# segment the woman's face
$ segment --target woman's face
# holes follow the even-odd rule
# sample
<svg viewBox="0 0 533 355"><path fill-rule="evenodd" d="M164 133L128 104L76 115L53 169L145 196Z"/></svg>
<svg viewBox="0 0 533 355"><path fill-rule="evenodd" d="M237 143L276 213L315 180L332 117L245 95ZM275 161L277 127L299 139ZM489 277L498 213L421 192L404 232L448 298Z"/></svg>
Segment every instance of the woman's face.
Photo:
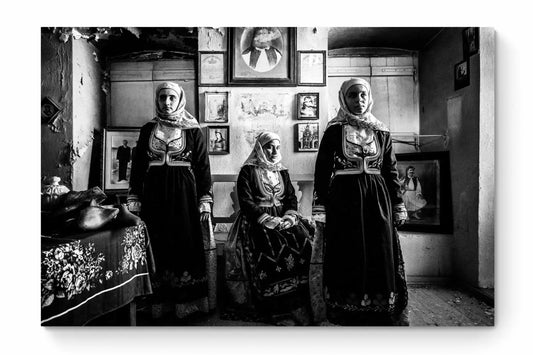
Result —
<svg viewBox="0 0 533 355"><path fill-rule="evenodd" d="M413 178L414 174L414 170L415 169L411 168L407 170L407 175L409 178Z"/></svg>
<svg viewBox="0 0 533 355"><path fill-rule="evenodd" d="M263 150L265 153L266 158L271 162L275 162L279 160L280 154L280 141L276 139L275 139L263 145Z"/></svg>
<svg viewBox="0 0 533 355"><path fill-rule="evenodd" d="M356 115L363 114L366 110L368 106L369 100L369 96L368 91L365 86L358 84L351 86L348 90L345 95L345 101L348 109L351 113Z"/></svg>
<svg viewBox="0 0 533 355"><path fill-rule="evenodd" d="M177 109L178 105L178 97L175 91L171 89L163 89L159 92L158 101L158 102L160 110L166 113L171 113L175 111Z"/></svg>

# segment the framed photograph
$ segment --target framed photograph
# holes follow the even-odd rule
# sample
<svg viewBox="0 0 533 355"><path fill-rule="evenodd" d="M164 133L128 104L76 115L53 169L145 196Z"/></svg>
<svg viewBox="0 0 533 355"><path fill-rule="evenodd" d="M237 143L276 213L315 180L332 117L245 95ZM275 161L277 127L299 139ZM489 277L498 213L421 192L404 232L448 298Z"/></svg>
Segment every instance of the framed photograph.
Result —
<svg viewBox="0 0 533 355"><path fill-rule="evenodd" d="M296 103L297 101L297 118L300 120L313 120L319 118L319 93L298 93Z"/></svg>
<svg viewBox="0 0 533 355"><path fill-rule="evenodd" d="M310 123L299 123L295 125L295 152L314 152L318 151L319 139L319 124L314 122Z"/></svg>
<svg viewBox="0 0 533 355"><path fill-rule="evenodd" d="M207 137L208 153L213 155L230 154L230 143L229 126L207 126Z"/></svg>
<svg viewBox="0 0 533 355"><path fill-rule="evenodd" d="M225 86L226 70L225 52L215 51L211 52L199 52L199 86Z"/></svg>
<svg viewBox="0 0 533 355"><path fill-rule="evenodd" d="M298 51L298 85L313 86L326 86L326 51Z"/></svg>
<svg viewBox="0 0 533 355"><path fill-rule="evenodd" d="M228 100L229 92L205 92L205 110L204 121L207 123L227 123L229 120Z"/></svg>
<svg viewBox="0 0 533 355"><path fill-rule="evenodd" d="M455 65L454 72L454 86L455 90L458 90L467 86L470 84L470 70L469 59L460 62Z"/></svg>
<svg viewBox="0 0 533 355"><path fill-rule="evenodd" d="M397 164L401 185L402 197L408 212L408 221L398 230L443 233L453 233L453 228L451 194L451 183L449 157L449 152L429 152L425 153L414 153L396 154Z"/></svg>
<svg viewBox="0 0 533 355"><path fill-rule="evenodd" d="M470 27L464 29L462 33L463 35L463 43L464 59L468 59L472 55L477 54L479 50L479 27Z"/></svg>
<svg viewBox="0 0 533 355"><path fill-rule="evenodd" d="M260 84L264 86L295 86L295 34L295 29L288 27L237 27L228 29L228 50L229 56L228 85L236 85L243 86Z"/></svg>
<svg viewBox="0 0 533 355"><path fill-rule="evenodd" d="M48 124L53 122L54 120L62 110L62 109L54 100L49 97L46 97L42 99L41 106L41 122L44 123Z"/></svg>
<svg viewBox="0 0 533 355"><path fill-rule="evenodd" d="M132 159L136 153L136 149L140 128L125 128L117 127L115 128L104 128L103 157L103 183L104 191L119 190L126 191L129 187L129 182L131 169Z"/></svg>

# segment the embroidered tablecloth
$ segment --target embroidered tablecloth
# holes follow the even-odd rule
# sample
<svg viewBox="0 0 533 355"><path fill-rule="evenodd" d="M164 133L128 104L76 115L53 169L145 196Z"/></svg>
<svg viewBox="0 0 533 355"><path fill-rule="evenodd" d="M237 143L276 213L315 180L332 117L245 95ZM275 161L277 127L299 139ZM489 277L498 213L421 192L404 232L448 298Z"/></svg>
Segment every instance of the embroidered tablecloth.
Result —
<svg viewBox="0 0 533 355"><path fill-rule="evenodd" d="M136 297L152 293L150 275L153 271L154 263L146 226L143 222L141 225L86 233L60 238L41 237L41 325L84 325L94 318L128 304Z"/></svg>

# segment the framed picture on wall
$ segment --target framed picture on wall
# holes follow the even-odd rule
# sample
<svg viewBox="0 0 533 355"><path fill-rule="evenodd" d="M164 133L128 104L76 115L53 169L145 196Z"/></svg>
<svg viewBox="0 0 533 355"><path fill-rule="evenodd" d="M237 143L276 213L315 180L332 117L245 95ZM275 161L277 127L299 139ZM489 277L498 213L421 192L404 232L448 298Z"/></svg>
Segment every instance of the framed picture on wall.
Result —
<svg viewBox="0 0 533 355"><path fill-rule="evenodd" d="M225 85L226 71L225 52L215 51L210 52L199 52L199 86L221 86Z"/></svg>
<svg viewBox="0 0 533 355"><path fill-rule="evenodd" d="M229 61L228 84L243 86L260 84L264 86L295 86L295 29L288 27L236 27L229 28L228 35L229 40L228 45Z"/></svg>
<svg viewBox="0 0 533 355"><path fill-rule="evenodd" d="M468 59L472 55L477 54L479 50L479 27L469 27L464 29L462 33L463 37L463 43L464 59Z"/></svg>
<svg viewBox="0 0 533 355"><path fill-rule="evenodd" d="M229 119L228 101L229 93L227 92L205 92L205 110L204 121L207 123L227 123Z"/></svg>
<svg viewBox="0 0 533 355"><path fill-rule="evenodd" d="M299 123L295 125L295 152L313 152L318 151L319 139L319 126L318 122L312 122L310 123Z"/></svg>
<svg viewBox="0 0 533 355"><path fill-rule="evenodd" d="M140 128L133 128L111 127L109 128L104 128L103 155L102 179L104 191L121 190L126 191L129 187L132 160L136 153L136 149Z"/></svg>
<svg viewBox="0 0 533 355"><path fill-rule="evenodd" d="M467 86L470 84L470 70L469 59L460 62L455 65L454 70L454 90L458 90Z"/></svg>
<svg viewBox="0 0 533 355"><path fill-rule="evenodd" d="M230 154L230 143L229 126L207 126L207 137L208 153L213 155Z"/></svg>
<svg viewBox="0 0 533 355"><path fill-rule="evenodd" d="M319 118L319 93L298 93L296 103L297 101L297 118L300 120L311 120Z"/></svg>
<svg viewBox="0 0 533 355"><path fill-rule="evenodd" d="M326 51L298 51L298 85L311 86L326 86Z"/></svg>
<svg viewBox="0 0 533 355"><path fill-rule="evenodd" d="M449 157L449 152L428 152L424 153L412 153L396 154L397 164L401 185L402 198L408 212L408 221L398 230L443 233L449 233L453 232L451 193L451 183Z"/></svg>

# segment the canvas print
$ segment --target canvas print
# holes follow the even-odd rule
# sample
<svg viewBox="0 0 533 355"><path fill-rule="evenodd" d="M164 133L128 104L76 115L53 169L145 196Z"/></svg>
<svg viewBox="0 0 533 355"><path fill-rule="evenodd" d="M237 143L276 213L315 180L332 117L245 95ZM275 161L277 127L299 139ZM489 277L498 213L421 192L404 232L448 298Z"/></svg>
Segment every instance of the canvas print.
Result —
<svg viewBox="0 0 533 355"><path fill-rule="evenodd" d="M41 214L40 254L27 257L38 258L40 278L31 285L40 289L40 321L41 326L238 327L328 327L331 332L346 327L436 327L494 326L495 320L494 297L494 152L493 101L495 29L483 27L340 27L325 27L44 27L40 29L41 174ZM74 96L61 97L67 83Z"/></svg>

